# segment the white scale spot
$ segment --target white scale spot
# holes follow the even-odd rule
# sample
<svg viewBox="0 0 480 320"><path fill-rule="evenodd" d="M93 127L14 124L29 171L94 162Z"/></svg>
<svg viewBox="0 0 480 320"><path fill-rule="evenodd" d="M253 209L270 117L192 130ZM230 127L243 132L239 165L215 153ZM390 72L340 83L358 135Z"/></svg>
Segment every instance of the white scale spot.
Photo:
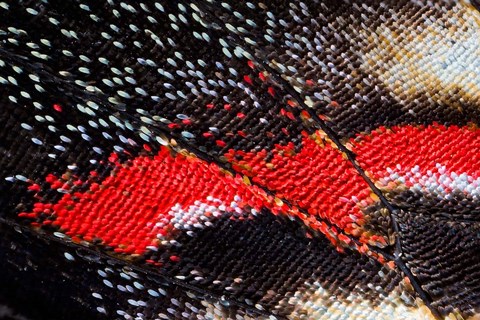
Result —
<svg viewBox="0 0 480 320"><path fill-rule="evenodd" d="M75 259L70 253L66 252L65 251L64 255L67 260L71 261L75 261Z"/></svg>

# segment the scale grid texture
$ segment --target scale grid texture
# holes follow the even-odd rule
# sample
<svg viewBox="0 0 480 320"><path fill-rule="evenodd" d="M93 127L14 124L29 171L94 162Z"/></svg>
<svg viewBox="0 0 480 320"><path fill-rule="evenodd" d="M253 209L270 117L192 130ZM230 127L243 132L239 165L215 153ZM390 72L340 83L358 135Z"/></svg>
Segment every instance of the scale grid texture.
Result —
<svg viewBox="0 0 480 320"><path fill-rule="evenodd" d="M476 0L341 0L267 1L193 0L189 1L53 0L0 0L0 303L30 319L475 319L480 318L480 2Z"/></svg>

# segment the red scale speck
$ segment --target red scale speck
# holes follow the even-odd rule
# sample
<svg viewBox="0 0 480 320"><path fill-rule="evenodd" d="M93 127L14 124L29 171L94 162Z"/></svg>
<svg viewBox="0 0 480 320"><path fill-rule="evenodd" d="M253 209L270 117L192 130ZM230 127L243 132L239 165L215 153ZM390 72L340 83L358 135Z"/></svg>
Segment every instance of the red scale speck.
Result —
<svg viewBox="0 0 480 320"><path fill-rule="evenodd" d="M243 77L245 82L246 82L250 85L254 84L253 83L252 79L247 75L246 75Z"/></svg>
<svg viewBox="0 0 480 320"><path fill-rule="evenodd" d="M264 82L267 80L267 79L263 72L260 72L258 75L261 81Z"/></svg>
<svg viewBox="0 0 480 320"><path fill-rule="evenodd" d="M275 91L273 87L268 87L268 90L267 90L269 94L273 97L275 97Z"/></svg>
<svg viewBox="0 0 480 320"><path fill-rule="evenodd" d="M216 144L220 147L225 147L226 145L226 143L224 141L220 140L216 140Z"/></svg>
<svg viewBox="0 0 480 320"><path fill-rule="evenodd" d="M28 189L28 190L36 192L39 192L41 189L39 185L37 184L33 184L29 186Z"/></svg>

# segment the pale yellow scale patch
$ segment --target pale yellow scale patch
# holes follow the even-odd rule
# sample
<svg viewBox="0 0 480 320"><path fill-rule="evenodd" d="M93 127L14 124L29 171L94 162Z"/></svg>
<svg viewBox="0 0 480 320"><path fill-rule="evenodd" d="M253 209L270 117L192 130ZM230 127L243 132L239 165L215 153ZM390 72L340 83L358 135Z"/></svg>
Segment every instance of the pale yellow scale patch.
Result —
<svg viewBox="0 0 480 320"><path fill-rule="evenodd" d="M413 300L413 298L398 290L392 292L387 296L383 296L383 301L376 305L364 299L359 295L351 294L347 297L342 299L334 296L317 282L305 284L307 290L295 292L293 296L284 300L281 304L288 304L295 307L288 319L345 320L375 320L384 319L407 320L437 320L420 299ZM463 320L463 318L457 314L449 314L444 320ZM379 295L383 292L379 287Z"/></svg>
<svg viewBox="0 0 480 320"><path fill-rule="evenodd" d="M477 105L480 101L480 14L471 4L464 2L459 2L440 19L436 19L430 15L428 11L422 13L418 20L423 23L413 23L409 25L396 23L390 26L386 24L381 24L374 30L363 30L361 36L370 44L367 51L360 53L363 63L362 67L368 72L373 73L380 79L398 101L405 104L415 99L428 99L429 103L456 108L461 111L461 105L467 103Z"/></svg>

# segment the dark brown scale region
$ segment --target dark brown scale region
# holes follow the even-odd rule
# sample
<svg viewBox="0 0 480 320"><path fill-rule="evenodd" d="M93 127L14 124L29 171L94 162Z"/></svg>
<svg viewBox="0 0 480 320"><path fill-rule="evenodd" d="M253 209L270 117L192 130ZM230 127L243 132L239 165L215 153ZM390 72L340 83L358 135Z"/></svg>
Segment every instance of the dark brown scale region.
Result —
<svg viewBox="0 0 480 320"><path fill-rule="evenodd" d="M248 315L253 318L259 318L266 313L245 304L240 304L217 297L191 286L182 286L175 278L171 279L160 274L155 270L145 268L139 269L124 261L113 259L92 250L83 248L41 235L24 227L14 225L0 220L0 230L3 235L0 239L2 268L0 275L0 302L5 303L16 312L31 319L70 319L75 320L92 319L124 319L124 312L135 318L140 311L146 318L158 317L160 312L169 318L196 318L207 314L205 305L216 304L225 316ZM142 301L148 305L139 310L138 306L130 305L127 300ZM71 254L72 260L65 259L64 252ZM101 312L97 311L99 306L105 309Z"/></svg>
<svg viewBox="0 0 480 320"><path fill-rule="evenodd" d="M447 314L457 308L467 315L471 315L478 311L478 306L480 302L480 275L478 269L480 262L480 233L479 214L480 206L477 200L459 193L452 193L450 199L439 199L435 197L410 191L405 191L400 193L388 195L390 201L402 211L397 218L401 229L400 237L406 263L419 280L423 287L433 298L433 304L442 313Z"/></svg>
<svg viewBox="0 0 480 320"><path fill-rule="evenodd" d="M330 245L327 239L321 236L310 239L305 236L305 229L295 222L277 217L266 212L239 222L226 217L215 222L214 227L201 230L194 230L192 234L185 233L175 239L180 243L162 256L166 258L173 253L181 258L180 262L165 264L166 274L188 274L186 282L205 288L209 292L227 293L239 301L247 299L268 307L271 311L277 309L279 302L292 296L298 290L302 290L306 281L313 279L318 282L336 298L342 300L352 293L356 294L376 305L384 300L370 286L383 288L385 297L397 287L402 276L395 270L390 270L381 264L356 252L348 251L343 255ZM280 309L274 314L287 315L293 306L287 304L285 309ZM196 275L192 270L200 271L201 279L195 279ZM159 253L150 258L157 259L163 255ZM380 270L384 273L383 277L379 275ZM237 284L234 279L242 279Z"/></svg>

